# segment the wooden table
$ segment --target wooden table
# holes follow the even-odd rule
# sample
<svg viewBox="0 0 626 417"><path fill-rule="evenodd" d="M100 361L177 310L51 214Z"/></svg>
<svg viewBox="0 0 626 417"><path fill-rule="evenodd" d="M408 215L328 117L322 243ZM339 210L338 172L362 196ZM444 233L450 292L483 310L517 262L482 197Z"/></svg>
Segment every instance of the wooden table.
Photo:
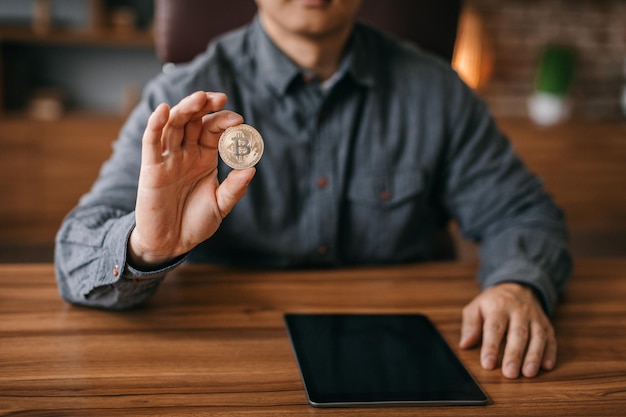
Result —
<svg viewBox="0 0 626 417"><path fill-rule="evenodd" d="M558 368L533 379L506 380L499 371L484 371L479 365L479 350L458 351L461 308L480 290L473 277L477 266L472 263L429 264L382 268L311 271L250 271L204 266L186 266L169 276L152 300L142 309L124 312L110 312L70 306L59 299L52 265L0 265L0 415L121 416L198 416L282 416L305 415L350 416L430 415L549 416L626 416L626 260L584 260L577 263L574 277L554 318L560 349ZM284 312L419 312L428 314L490 397L492 403L483 407L414 407L343 409L318 409L308 406L301 380L282 321Z"/></svg>

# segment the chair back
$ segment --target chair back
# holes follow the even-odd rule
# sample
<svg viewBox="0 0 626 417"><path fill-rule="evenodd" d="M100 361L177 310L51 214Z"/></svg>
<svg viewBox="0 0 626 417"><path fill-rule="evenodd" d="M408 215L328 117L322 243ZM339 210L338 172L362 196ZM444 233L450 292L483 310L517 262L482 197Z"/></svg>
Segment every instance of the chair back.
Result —
<svg viewBox="0 0 626 417"><path fill-rule="evenodd" d="M189 61L199 53L205 50L209 42L216 36L245 24L251 20L257 9L254 0L155 0L155 39L157 54L162 62L179 63ZM363 0L358 18L398 37L414 42L422 48L451 61L453 52L462 0Z"/></svg>

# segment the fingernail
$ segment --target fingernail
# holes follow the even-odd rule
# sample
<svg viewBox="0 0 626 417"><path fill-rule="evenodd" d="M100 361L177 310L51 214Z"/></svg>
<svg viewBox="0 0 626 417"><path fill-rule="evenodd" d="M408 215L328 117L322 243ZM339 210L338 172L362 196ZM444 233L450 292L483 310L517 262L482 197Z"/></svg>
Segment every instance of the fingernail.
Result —
<svg viewBox="0 0 626 417"><path fill-rule="evenodd" d="M495 366L496 359L494 355L486 355L482 360L482 364L483 368L488 369L493 369Z"/></svg>
<svg viewBox="0 0 626 417"><path fill-rule="evenodd" d="M240 120L241 116L236 113L228 113L228 119L232 121L239 120Z"/></svg>
<svg viewBox="0 0 626 417"><path fill-rule="evenodd" d="M532 377L536 375L538 372L538 364L533 362L534 363L529 363L525 365L524 370L524 375L528 377Z"/></svg>
<svg viewBox="0 0 626 417"><path fill-rule="evenodd" d="M551 360L546 360L543 365L544 369L549 370L553 369L554 365L554 362Z"/></svg>
<svg viewBox="0 0 626 417"><path fill-rule="evenodd" d="M519 375L519 368L516 362L510 362L506 365L504 375L510 378L517 378Z"/></svg>
<svg viewBox="0 0 626 417"><path fill-rule="evenodd" d="M460 342L459 342L462 347L471 347L472 334L469 332L462 334L461 337Z"/></svg>

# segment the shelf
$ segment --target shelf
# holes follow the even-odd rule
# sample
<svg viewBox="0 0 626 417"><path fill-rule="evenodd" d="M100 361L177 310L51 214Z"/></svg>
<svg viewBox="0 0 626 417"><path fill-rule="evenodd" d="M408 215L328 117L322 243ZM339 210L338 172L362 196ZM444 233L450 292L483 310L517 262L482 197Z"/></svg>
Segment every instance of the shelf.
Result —
<svg viewBox="0 0 626 417"><path fill-rule="evenodd" d="M127 31L119 32L105 29L99 30L54 28L44 33L38 33L34 31L29 27L21 26L4 26L0 28L0 42L19 43L25 44L42 45L91 46L126 48L154 48L154 42L151 30L141 31Z"/></svg>
<svg viewBox="0 0 626 417"><path fill-rule="evenodd" d="M5 127L9 125L13 126L28 125L44 125L48 126L79 125L88 126L91 124L112 124L121 126L124 121L126 120L127 116L113 112L108 112L69 110L63 114L60 118L52 120L43 120L30 117L26 112L20 111L15 111L0 113L0 121Z"/></svg>

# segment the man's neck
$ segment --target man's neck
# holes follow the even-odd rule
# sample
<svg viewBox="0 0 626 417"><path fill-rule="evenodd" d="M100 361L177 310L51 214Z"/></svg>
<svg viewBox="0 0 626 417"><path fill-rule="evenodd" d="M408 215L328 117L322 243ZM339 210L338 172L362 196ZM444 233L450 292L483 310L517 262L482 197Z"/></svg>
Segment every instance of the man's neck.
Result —
<svg viewBox="0 0 626 417"><path fill-rule="evenodd" d="M265 31L275 44L292 60L299 66L304 69L313 73L320 81L324 81L329 78L338 70L341 60L350 32L340 33L333 34L325 37L318 37L314 38L305 36L297 36L293 34L286 36L281 32L280 28L270 24L264 24Z"/></svg>

